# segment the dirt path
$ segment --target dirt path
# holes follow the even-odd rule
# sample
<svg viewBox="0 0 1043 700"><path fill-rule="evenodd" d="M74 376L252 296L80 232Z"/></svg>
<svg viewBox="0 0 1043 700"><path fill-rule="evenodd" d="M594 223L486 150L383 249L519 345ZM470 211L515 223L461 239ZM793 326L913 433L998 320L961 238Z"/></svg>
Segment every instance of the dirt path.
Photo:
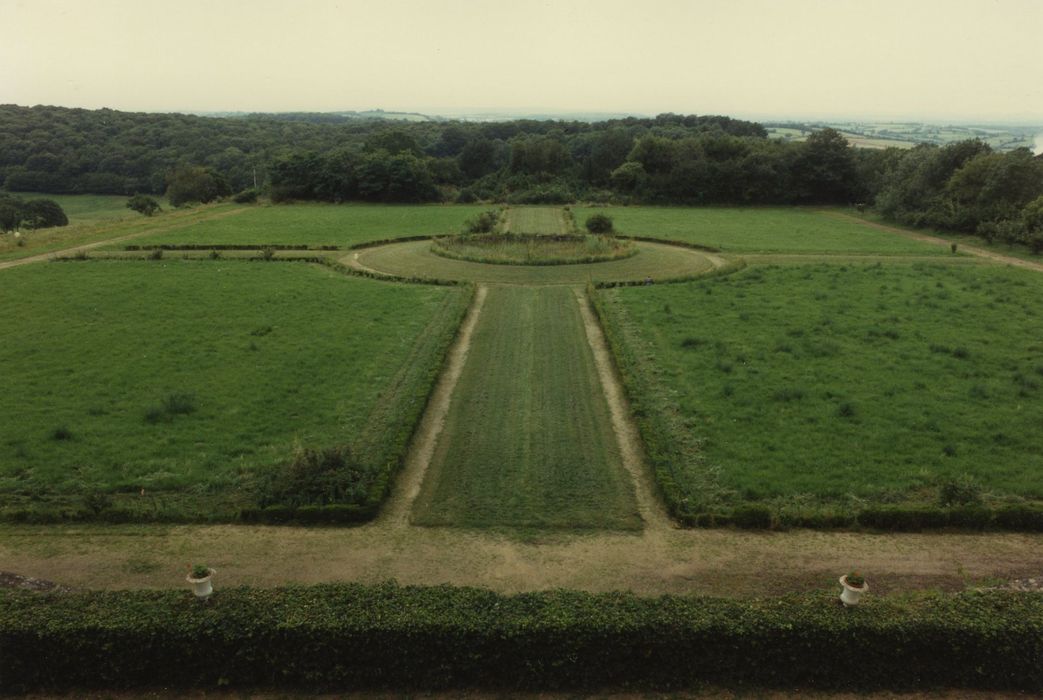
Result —
<svg viewBox="0 0 1043 700"><path fill-rule="evenodd" d="M448 413L453 392L465 364L473 333L488 291L487 286L481 285L476 288L474 300L460 328L458 336L447 356L445 366L432 395L411 446L403 471L398 475L393 492L383 509L377 523L382 526L401 527L407 526L412 505L418 495Z"/></svg>
<svg viewBox="0 0 1043 700"><path fill-rule="evenodd" d="M954 590L1039 575L1043 568L1043 534L875 534L798 531L782 533L668 529L649 535L597 532L515 537L490 532L445 528L391 527L375 524L354 528L230 526L7 525L0 527L0 569L76 588L183 588L185 564L203 561L218 570L215 584L269 586L337 581L375 582L393 578L404 584L442 584L481 586L508 593L562 587L594 591L631 590L641 594L686 593L731 596L777 595L789 592L835 588L838 576L856 567L867 575L876 595L923 588Z"/></svg>
<svg viewBox="0 0 1043 700"><path fill-rule="evenodd" d="M647 532L656 532L672 528L673 525L656 494L649 471L643 456L643 448L638 431L632 420L629 404L616 372L604 335L590 307L590 301L582 290L576 288L575 293L585 328L587 340L593 354L598 374L611 414L612 425L618 441L622 462L632 479L638 504L638 508Z"/></svg>
<svg viewBox="0 0 1043 700"><path fill-rule="evenodd" d="M239 208L202 216L186 221L181 220L152 228L146 230L62 249L52 251L14 260L0 262L0 270L6 269L28 264L47 261L57 256L65 256L72 255L115 243L179 229L206 221L219 219L244 212L247 208Z"/></svg>
<svg viewBox="0 0 1043 700"><path fill-rule="evenodd" d="M952 241L939 237L923 234L865 220L861 218L838 212L822 211L822 214L854 222L879 230L896 234L909 239L946 247L951 246ZM981 258L1017 267L1043 272L1043 264L1001 254L981 248L960 243L959 250Z"/></svg>

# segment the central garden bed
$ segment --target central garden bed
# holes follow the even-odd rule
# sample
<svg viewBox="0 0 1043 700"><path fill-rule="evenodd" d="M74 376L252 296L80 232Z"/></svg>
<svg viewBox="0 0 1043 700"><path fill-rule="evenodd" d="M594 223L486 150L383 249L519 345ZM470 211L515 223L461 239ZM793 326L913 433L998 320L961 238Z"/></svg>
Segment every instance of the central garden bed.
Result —
<svg viewBox="0 0 1043 700"><path fill-rule="evenodd" d="M632 241L618 239L610 236L565 234L554 235L536 234L467 234L435 238L431 246L432 252L443 257L480 263L514 265L554 265L583 264L624 259L637 254L637 249Z"/></svg>

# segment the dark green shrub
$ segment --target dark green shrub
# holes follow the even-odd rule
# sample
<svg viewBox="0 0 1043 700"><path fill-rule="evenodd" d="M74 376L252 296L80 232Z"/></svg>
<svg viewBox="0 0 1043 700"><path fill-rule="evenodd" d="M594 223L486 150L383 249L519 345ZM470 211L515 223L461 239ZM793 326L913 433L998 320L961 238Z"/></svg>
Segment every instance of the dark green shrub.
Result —
<svg viewBox="0 0 1043 700"><path fill-rule="evenodd" d="M1000 591L868 598L855 610L838 605L834 591L772 599L743 600L670 596L643 598L626 593L594 594L563 590L509 596L472 588L342 584L274 589L233 588L216 591L208 605L197 605L187 590L103 591L57 595L0 590L0 677L7 692L134 688L292 687L298 690L334 687L341 692L386 689L401 691L488 689L603 691L607 688L671 691L713 683L786 688L929 690L937 687L1038 691L1043 685L1043 596ZM851 664L852 643L858 644L858 664Z"/></svg>
<svg viewBox="0 0 1043 700"><path fill-rule="evenodd" d="M152 250L149 254L149 259L154 260L159 260L163 259L164 255L164 249L159 248Z"/></svg>
<svg viewBox="0 0 1043 700"><path fill-rule="evenodd" d="M249 188L236 193L232 198L235 203L246 204L256 203L259 195L256 189Z"/></svg>
<svg viewBox="0 0 1043 700"><path fill-rule="evenodd" d="M939 504L944 506L980 504L982 500L982 487L969 475L961 475L961 476L949 479L942 483L939 490Z"/></svg>
<svg viewBox="0 0 1043 700"><path fill-rule="evenodd" d="M51 439L57 441L70 441L74 438L72 431L65 425L59 425L54 428L51 433Z"/></svg>
<svg viewBox="0 0 1043 700"><path fill-rule="evenodd" d="M882 530L897 531L919 531L925 529L933 529L945 527L949 524L948 512L942 509L929 507L895 506L878 506L865 509L858 516L858 522L863 526Z"/></svg>
<svg viewBox="0 0 1043 700"><path fill-rule="evenodd" d="M1009 530L1039 532L1043 532L1043 508L1021 505L999 508L994 513L994 524L998 527Z"/></svg>
<svg viewBox="0 0 1043 700"><path fill-rule="evenodd" d="M136 194L129 198L126 204L127 208L142 214L147 217L150 217L162 209L158 201L149 196L141 194Z"/></svg>
<svg viewBox="0 0 1043 700"><path fill-rule="evenodd" d="M495 209L482 212L476 217L466 222L464 226L464 232L470 234L478 234L491 233L497 229L500 216L500 211Z"/></svg>
<svg viewBox="0 0 1043 700"><path fill-rule="evenodd" d="M590 233L597 234L608 234L614 232L614 225L613 220L608 215L597 213L588 217L585 222L585 227Z"/></svg>
<svg viewBox="0 0 1043 700"><path fill-rule="evenodd" d="M478 201L478 197L471 188L462 188L456 196L456 203L461 204L470 204Z"/></svg>

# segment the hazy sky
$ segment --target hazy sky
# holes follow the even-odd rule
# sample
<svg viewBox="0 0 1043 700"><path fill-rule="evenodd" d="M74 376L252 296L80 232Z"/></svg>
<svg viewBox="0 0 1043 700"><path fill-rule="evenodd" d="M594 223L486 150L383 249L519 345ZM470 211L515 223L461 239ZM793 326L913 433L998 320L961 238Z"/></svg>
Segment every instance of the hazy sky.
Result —
<svg viewBox="0 0 1043 700"><path fill-rule="evenodd" d="M752 117L863 117L1043 122L1043 0L380 0L0 0L0 103L41 104L148 111L323 111L378 108L438 113L469 110L716 113Z"/></svg>

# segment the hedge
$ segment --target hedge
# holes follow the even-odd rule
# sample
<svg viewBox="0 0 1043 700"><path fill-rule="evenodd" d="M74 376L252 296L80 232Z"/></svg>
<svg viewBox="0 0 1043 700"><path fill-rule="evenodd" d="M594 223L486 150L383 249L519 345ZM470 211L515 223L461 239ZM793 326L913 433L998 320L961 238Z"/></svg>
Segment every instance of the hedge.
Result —
<svg viewBox="0 0 1043 700"><path fill-rule="evenodd" d="M273 589L218 589L208 604L198 603L188 591L134 591L44 594L15 591L0 592L0 689L8 692L46 689L148 687L296 687L351 689L384 688L476 688L526 689L682 688L708 682L735 685L899 690L944 687L1043 690L1043 595L998 591L868 598L857 608L843 609L835 592L767 599L741 600L668 596L644 599L630 594L554 591L507 596L472 588L388 585L341 584Z"/></svg>

